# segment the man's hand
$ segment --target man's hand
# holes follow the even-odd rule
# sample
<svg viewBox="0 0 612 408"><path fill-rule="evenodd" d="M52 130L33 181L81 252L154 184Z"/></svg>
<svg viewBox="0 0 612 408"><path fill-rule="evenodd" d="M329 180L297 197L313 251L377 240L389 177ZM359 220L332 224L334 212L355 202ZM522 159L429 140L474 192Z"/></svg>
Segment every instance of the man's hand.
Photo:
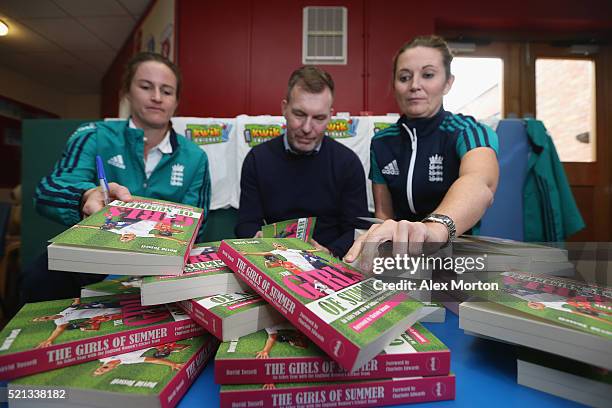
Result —
<svg viewBox="0 0 612 408"><path fill-rule="evenodd" d="M263 236L263 234L261 230L260 230L258 231L257 231L253 238L262 238Z"/></svg>
<svg viewBox="0 0 612 408"><path fill-rule="evenodd" d="M104 196L99 187L96 187L88 190L84 193L81 200L82 204L81 211L84 217L89 216L101 210L104 206ZM111 200L117 199L128 202L132 200L132 196L127 188L116 183L111 182L109 185L109 199Z"/></svg>

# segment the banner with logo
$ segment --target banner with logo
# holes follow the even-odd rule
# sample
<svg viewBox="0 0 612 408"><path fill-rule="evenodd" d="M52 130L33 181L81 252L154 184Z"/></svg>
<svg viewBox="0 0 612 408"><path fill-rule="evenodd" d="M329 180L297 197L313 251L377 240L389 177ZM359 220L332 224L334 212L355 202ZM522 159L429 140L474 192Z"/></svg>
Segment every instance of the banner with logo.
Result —
<svg viewBox="0 0 612 408"><path fill-rule="evenodd" d="M230 207L235 184L237 178L234 160L236 149L236 120L227 118L211 118L177 117L172 119L173 128L178 133L183 135L198 145L207 153L211 178L211 184L212 192L210 210Z"/></svg>

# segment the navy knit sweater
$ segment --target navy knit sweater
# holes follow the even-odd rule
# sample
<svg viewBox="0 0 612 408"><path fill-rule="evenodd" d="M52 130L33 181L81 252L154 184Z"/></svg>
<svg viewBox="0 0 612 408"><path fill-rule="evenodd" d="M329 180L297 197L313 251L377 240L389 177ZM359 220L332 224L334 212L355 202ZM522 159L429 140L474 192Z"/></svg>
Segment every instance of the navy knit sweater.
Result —
<svg viewBox="0 0 612 408"><path fill-rule="evenodd" d="M237 236L242 238L253 237L265 222L270 223L301 217L316 216L317 220L313 238L339 257L343 257L353 243L354 229L368 227L356 217L369 215L367 205L365 175L361 162L353 151L331 138L325 137L319 152L312 155L296 155L285 150L282 136L252 148L245 159L242 167L239 218L235 231Z"/></svg>

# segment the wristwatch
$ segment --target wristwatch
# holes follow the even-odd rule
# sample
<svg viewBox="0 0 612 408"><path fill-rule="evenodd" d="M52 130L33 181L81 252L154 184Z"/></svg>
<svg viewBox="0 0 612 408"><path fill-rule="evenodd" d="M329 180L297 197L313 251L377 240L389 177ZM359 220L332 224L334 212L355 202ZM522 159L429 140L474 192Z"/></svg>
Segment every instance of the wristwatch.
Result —
<svg viewBox="0 0 612 408"><path fill-rule="evenodd" d="M421 222L425 223L429 222L433 222L443 224L447 228L448 232L448 238L447 243L453 242L456 237L456 227L454 221L448 216L441 214L430 214L424 218Z"/></svg>

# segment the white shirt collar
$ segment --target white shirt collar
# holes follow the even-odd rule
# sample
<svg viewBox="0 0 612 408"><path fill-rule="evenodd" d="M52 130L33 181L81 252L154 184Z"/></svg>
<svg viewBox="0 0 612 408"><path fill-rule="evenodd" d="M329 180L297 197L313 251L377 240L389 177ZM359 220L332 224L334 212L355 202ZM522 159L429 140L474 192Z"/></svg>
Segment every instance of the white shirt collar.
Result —
<svg viewBox="0 0 612 408"><path fill-rule="evenodd" d="M168 154L172 153L172 147L170 141L170 130L168 130L165 135L161 142L158 145L151 148L150 151L153 150L158 149L161 153ZM129 122L129 127L134 129L138 128L130 117Z"/></svg>

